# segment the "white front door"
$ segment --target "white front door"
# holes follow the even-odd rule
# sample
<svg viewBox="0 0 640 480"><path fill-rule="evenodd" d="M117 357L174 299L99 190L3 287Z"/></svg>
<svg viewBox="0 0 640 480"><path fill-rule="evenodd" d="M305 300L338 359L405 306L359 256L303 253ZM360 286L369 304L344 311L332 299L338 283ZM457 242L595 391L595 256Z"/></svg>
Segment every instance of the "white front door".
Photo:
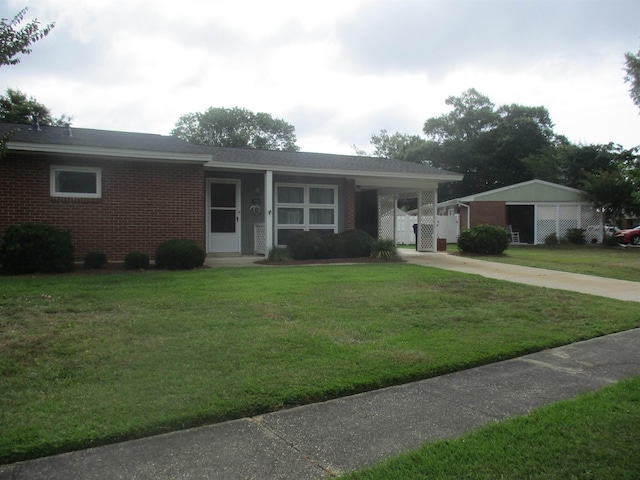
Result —
<svg viewBox="0 0 640 480"><path fill-rule="evenodd" d="M211 253L220 253L241 254L240 232L241 219L240 202L240 180L207 179L207 251Z"/></svg>

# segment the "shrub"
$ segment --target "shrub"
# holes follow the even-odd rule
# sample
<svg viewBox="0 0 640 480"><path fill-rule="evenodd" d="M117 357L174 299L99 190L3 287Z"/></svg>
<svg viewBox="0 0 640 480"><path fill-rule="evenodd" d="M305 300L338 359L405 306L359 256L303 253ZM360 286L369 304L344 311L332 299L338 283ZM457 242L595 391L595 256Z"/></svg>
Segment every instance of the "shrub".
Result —
<svg viewBox="0 0 640 480"><path fill-rule="evenodd" d="M571 228L573 229L568 229L566 234L566 238L569 243L574 244L581 245L586 243L585 233L585 229L575 228Z"/></svg>
<svg viewBox="0 0 640 480"><path fill-rule="evenodd" d="M291 257L295 260L320 259L329 258L329 251L328 246L323 237L316 232L310 231L300 231L291 234L287 240L287 244Z"/></svg>
<svg viewBox="0 0 640 480"><path fill-rule="evenodd" d="M195 241L187 239L172 239L163 243L156 249L155 256L156 265L160 268L172 270L183 269L192 269L203 265L204 261L206 255L204 251Z"/></svg>
<svg viewBox="0 0 640 480"><path fill-rule="evenodd" d="M553 246L558 245L559 242L556 233L554 232L545 237L544 244L548 246Z"/></svg>
<svg viewBox="0 0 640 480"><path fill-rule="evenodd" d="M73 270L74 253L75 249L72 243L70 232L61 230L49 225L25 223L8 227L5 231L0 249L0 262L4 271L10 274L41 273L61 273Z"/></svg>
<svg viewBox="0 0 640 480"><path fill-rule="evenodd" d="M375 240L371 235L361 230L347 230L339 234L344 238L346 250L345 255L347 257L366 257L370 256L372 246Z"/></svg>
<svg viewBox="0 0 640 480"><path fill-rule="evenodd" d="M379 239L373 243L371 250L371 257L375 259L382 260L398 260L400 257L397 250L394 239Z"/></svg>
<svg viewBox="0 0 640 480"><path fill-rule="evenodd" d="M489 225L480 225L469 229L463 230L458 237L458 249L465 253L502 254L508 248L509 240L509 236L505 228Z"/></svg>
<svg viewBox="0 0 640 480"><path fill-rule="evenodd" d="M93 252L88 252L84 257L84 268L89 269L99 269L104 268L107 264L107 257L106 253L99 251L95 251Z"/></svg>
<svg viewBox="0 0 640 480"><path fill-rule="evenodd" d="M274 247L269 251L268 260L274 262L284 263L292 259L290 258L289 250L285 247Z"/></svg>
<svg viewBox="0 0 640 480"><path fill-rule="evenodd" d="M346 240L344 236L339 234L330 234L323 237L326 243L328 248L328 253L330 258L343 258L347 257L347 251Z"/></svg>
<svg viewBox="0 0 640 480"><path fill-rule="evenodd" d="M145 269L149 267L150 260L148 255L142 252L135 251L129 253L125 256L124 263L125 269L137 270L141 269Z"/></svg>

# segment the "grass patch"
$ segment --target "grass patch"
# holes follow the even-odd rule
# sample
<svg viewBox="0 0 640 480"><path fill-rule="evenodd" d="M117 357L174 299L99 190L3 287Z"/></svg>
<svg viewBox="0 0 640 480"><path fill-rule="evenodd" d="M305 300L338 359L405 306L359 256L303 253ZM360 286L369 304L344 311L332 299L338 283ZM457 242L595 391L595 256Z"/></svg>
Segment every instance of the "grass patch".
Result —
<svg viewBox="0 0 640 480"><path fill-rule="evenodd" d="M364 265L278 268L228 268L175 272L157 271L78 275L0 277L0 461L7 462L244 416L441 374L579 340L640 326L640 315L625 302L515 284L407 264L368 264Z"/></svg>
<svg viewBox="0 0 640 480"><path fill-rule="evenodd" d="M640 377L636 377L595 392L539 409L528 415L485 427L457 439L429 444L416 451L398 456L377 466L345 476L345 480L426 479L605 479L629 480L637 479L640 471Z"/></svg>
<svg viewBox="0 0 640 480"><path fill-rule="evenodd" d="M640 248L604 247L600 245L592 246L561 245L552 247L541 245L535 246L511 246L501 255L475 256L483 260L569 272L639 282L640 278ZM458 251L456 246L452 251Z"/></svg>

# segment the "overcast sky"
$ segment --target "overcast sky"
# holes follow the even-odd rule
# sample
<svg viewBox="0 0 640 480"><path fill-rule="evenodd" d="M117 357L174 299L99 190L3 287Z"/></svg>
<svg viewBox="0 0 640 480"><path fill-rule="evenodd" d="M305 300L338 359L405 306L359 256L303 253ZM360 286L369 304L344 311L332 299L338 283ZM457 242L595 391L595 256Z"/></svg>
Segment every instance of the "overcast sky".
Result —
<svg viewBox="0 0 640 480"><path fill-rule="evenodd" d="M528 106L546 106L557 131L576 143L618 143L629 149L640 144L640 110L632 102L624 78L624 53L640 50L640 0L268 0L0 0L0 17L11 18L25 5L29 6L28 20L57 24L48 37L36 43L19 65L0 67L0 88L4 94L8 86L22 91L48 107L54 117L70 114L76 127L168 134L181 115L214 107L240 107L282 118L296 128L297 143L303 151L354 154L353 145L370 151L370 135L384 129L392 133L422 134L424 120L450 111L444 101L474 87L498 105L516 103Z"/></svg>

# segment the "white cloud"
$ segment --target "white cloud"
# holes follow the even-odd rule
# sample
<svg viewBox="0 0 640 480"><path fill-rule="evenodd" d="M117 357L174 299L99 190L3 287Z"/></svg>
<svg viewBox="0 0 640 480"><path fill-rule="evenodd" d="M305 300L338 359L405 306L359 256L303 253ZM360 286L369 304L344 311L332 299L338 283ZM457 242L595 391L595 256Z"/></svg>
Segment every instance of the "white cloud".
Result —
<svg viewBox="0 0 640 480"><path fill-rule="evenodd" d="M65 113L74 116L74 126L168 133L180 115L213 107L243 107L255 111L265 111L294 125L302 150L353 154L352 145L367 149L371 134L383 130L420 135L425 119L447 112L445 99L474 86L498 105L510 103L547 107L559 133L576 142L595 143L619 142L628 148L640 144L640 117L622 80L623 54L640 48L640 4L635 0L479 0L352 0L316 2L289 1L201 0L166 1L158 0L41 0L30 8L30 18L37 17L42 23L57 22L51 34L33 47L33 52L17 67L2 67L0 89L18 88L48 106L55 116ZM0 16L11 17L24 5L22 0L6 0L0 7Z"/></svg>

